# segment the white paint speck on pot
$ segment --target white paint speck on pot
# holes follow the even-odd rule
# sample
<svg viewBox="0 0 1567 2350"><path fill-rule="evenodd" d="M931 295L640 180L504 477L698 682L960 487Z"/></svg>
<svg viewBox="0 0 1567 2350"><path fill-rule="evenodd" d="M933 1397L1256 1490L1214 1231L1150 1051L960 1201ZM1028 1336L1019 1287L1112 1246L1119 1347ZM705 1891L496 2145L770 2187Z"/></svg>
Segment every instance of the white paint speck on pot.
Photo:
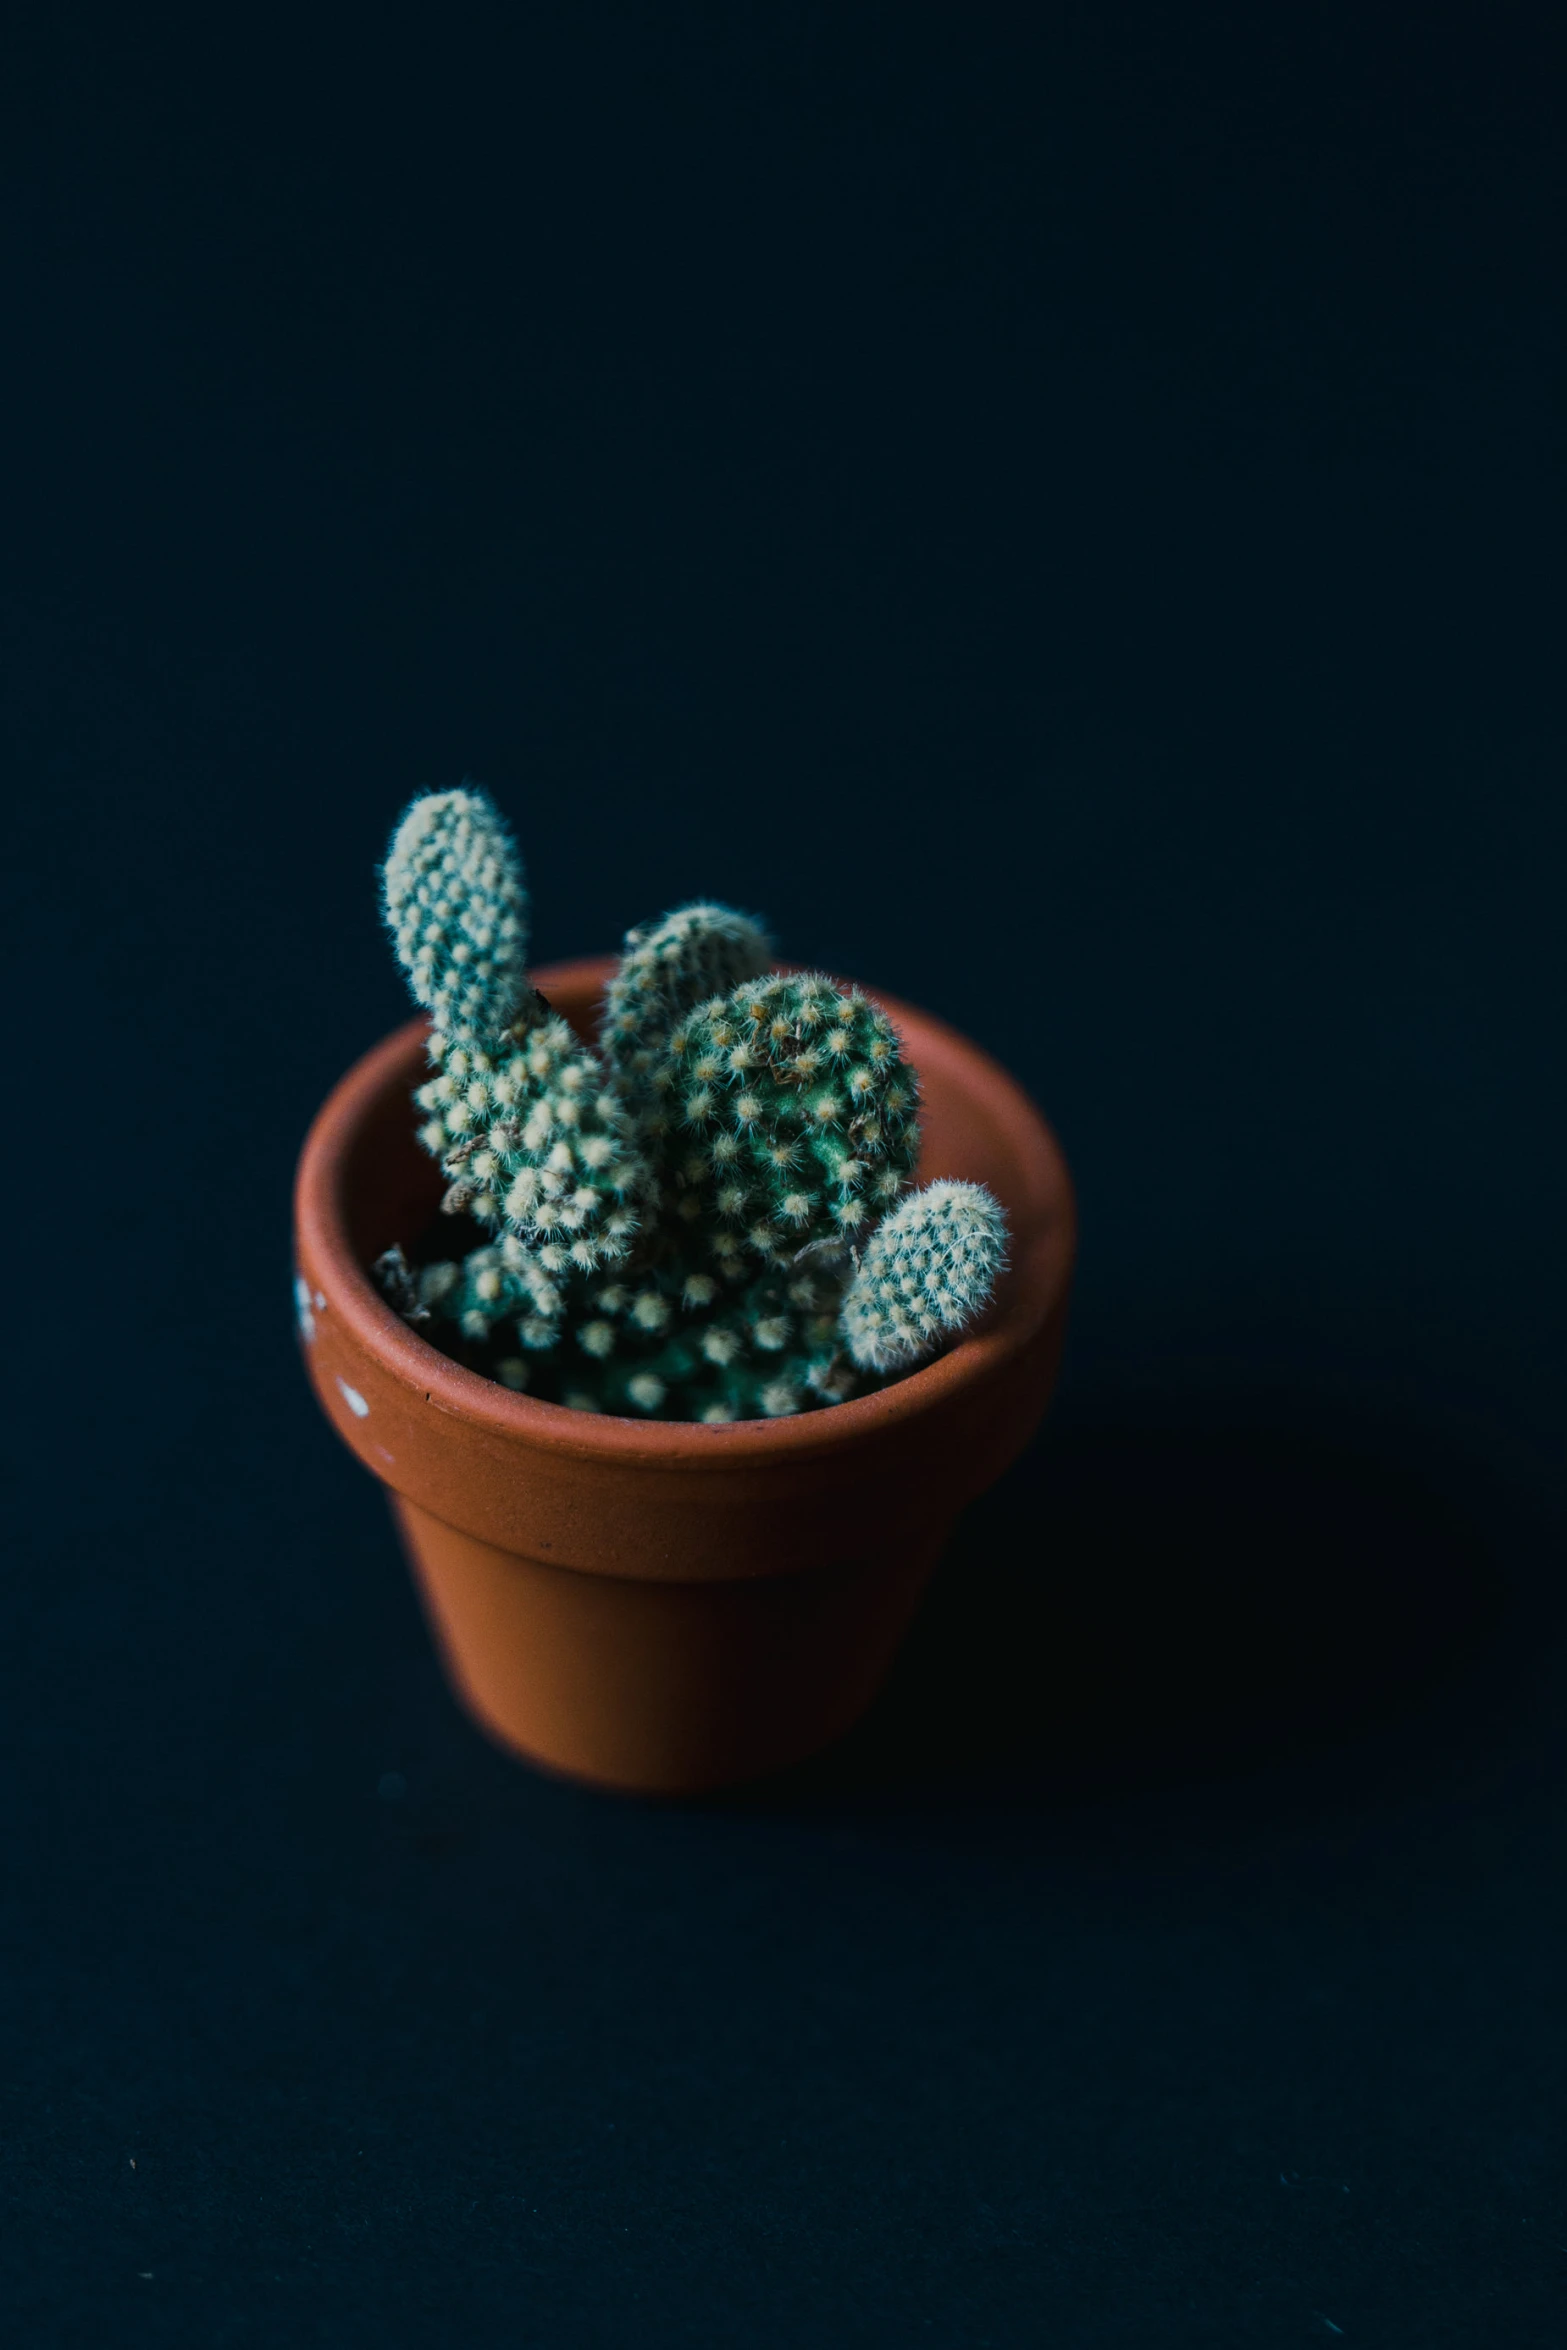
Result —
<svg viewBox="0 0 1567 2350"><path fill-rule="evenodd" d="M310 1287L303 1276L295 1276L294 1291L297 1322L301 1338L307 1343L313 1341L315 1334L315 1325Z"/></svg>
<svg viewBox="0 0 1567 2350"><path fill-rule="evenodd" d="M336 1382L342 1395L350 1410L356 1417L363 1418L368 1417L370 1408L362 1394L348 1383L339 1375Z"/></svg>

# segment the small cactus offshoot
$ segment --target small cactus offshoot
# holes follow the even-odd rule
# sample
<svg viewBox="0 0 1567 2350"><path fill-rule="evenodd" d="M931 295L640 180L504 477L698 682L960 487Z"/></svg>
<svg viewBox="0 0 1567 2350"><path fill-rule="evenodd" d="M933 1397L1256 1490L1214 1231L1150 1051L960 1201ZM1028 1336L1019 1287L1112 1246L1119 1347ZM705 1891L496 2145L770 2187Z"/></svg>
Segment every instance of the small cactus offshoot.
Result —
<svg viewBox="0 0 1567 2350"><path fill-rule="evenodd" d="M943 1180L905 1198L880 1222L844 1295L841 1320L854 1360L871 1370L890 1370L934 1349L983 1310L1005 1255L1005 1225L999 1206L983 1186Z"/></svg>
<svg viewBox="0 0 1567 2350"><path fill-rule="evenodd" d="M393 1250L374 1269L387 1300L434 1341L510 1387L581 1410L714 1422L786 1416L876 1389L928 1359L986 1308L1005 1253L1005 1219L991 1195L974 1184L944 1182L909 1191L918 1150L918 1081L885 1014L860 992L818 974L778 975L764 929L728 907L699 901L630 932L608 991L599 1050L584 1046L526 979L527 901L516 845L487 795L471 786L417 799L398 825L383 872L385 914L414 999L430 1012L431 1079L416 1090L421 1140L447 1176L443 1209L480 1227L483 1244L415 1269Z"/></svg>

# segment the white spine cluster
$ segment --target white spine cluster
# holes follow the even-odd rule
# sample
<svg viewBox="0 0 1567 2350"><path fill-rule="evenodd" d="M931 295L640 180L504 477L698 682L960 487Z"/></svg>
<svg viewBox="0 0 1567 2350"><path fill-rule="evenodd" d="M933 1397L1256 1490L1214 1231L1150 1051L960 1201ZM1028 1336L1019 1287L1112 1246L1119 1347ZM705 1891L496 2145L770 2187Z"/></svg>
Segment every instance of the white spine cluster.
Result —
<svg viewBox="0 0 1567 2350"><path fill-rule="evenodd" d="M488 1046L507 1029L526 994L527 902L517 851L495 808L483 791L464 789L423 796L410 807L396 829L383 871L384 912L415 999L432 1013L436 1038Z"/></svg>
<svg viewBox="0 0 1567 2350"><path fill-rule="evenodd" d="M525 1247L539 1291L523 1317L524 1325L555 1324L562 1310L557 1282L571 1271L594 1272L626 1256L639 1224L637 1202L648 1192L648 1174L631 1134L631 1116L599 1061L529 989L525 975L526 900L516 848L486 794L468 789L428 795L409 808L395 834L383 875L386 913L413 995L433 1014L429 1050L438 1072L414 1097L427 1116L419 1137L450 1178L446 1203ZM487 1300L466 1297L460 1318L467 1336L478 1336ZM521 1265L502 1269L522 1281Z"/></svg>
<svg viewBox="0 0 1567 2350"><path fill-rule="evenodd" d="M1001 1209L988 1190L970 1183L940 1180L907 1197L885 1217L872 1235L843 1303L840 1327L852 1358L864 1370L884 1372L911 1366L972 1320L987 1303L1005 1255L1006 1226Z"/></svg>
<svg viewBox="0 0 1567 2350"><path fill-rule="evenodd" d="M550 1014L498 1054L456 1045L447 1050L440 1073L417 1091L415 1100L429 1115L420 1139L453 1180L447 1203L488 1225L503 1224L534 1251L547 1274L594 1270L623 1259L639 1226L638 1204L648 1180L625 1107L592 1052L580 1045L563 1019Z"/></svg>

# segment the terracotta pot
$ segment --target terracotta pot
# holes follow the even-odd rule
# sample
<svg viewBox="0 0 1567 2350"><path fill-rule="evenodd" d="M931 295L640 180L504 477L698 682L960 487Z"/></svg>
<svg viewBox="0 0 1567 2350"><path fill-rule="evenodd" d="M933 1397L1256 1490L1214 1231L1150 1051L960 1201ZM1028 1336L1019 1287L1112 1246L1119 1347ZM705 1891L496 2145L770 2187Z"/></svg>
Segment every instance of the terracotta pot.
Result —
<svg viewBox="0 0 1567 2350"><path fill-rule="evenodd" d="M960 1509L994 1480L1028 1440L1048 1400L1061 1350L1075 1236L1071 1183L1056 1143L1025 1095L994 1062L939 1021L883 998L921 1075L926 1110L919 1180L956 1175L989 1184L1008 1212L1012 1262L986 1323L937 1361L880 1393L791 1419L714 1426L585 1415L511 1392L448 1360L386 1307L364 1270L391 1243L413 1244L434 1215L442 1179L417 1144L410 1091L424 1069L422 1020L391 1035L345 1075L315 1120L297 1171L296 1242L304 1355L320 1402L345 1442L385 1485L454 1684L477 1719L505 1745L560 1772L617 1788L674 1793L716 1788L803 1758L845 1731L874 1696ZM592 959L539 972L538 985L581 1033L589 1034L610 963Z"/></svg>

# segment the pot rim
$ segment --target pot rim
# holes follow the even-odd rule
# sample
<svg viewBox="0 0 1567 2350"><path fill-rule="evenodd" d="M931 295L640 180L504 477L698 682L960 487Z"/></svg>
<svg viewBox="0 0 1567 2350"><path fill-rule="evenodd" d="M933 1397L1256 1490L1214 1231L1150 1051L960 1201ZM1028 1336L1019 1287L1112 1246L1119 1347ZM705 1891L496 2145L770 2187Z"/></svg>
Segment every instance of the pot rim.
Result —
<svg viewBox="0 0 1567 2350"><path fill-rule="evenodd" d="M348 1334L395 1379L426 1402L505 1441L582 1459L721 1470L832 1455L989 1382L1029 1345L1061 1297L1071 1272L1077 1234L1071 1181L1055 1137L1030 1099L999 1063L947 1023L882 991L861 986L900 1028L910 1023L950 1053L983 1088L991 1113L1007 1134L1020 1164L1035 1168L1056 1210L1022 1246L1015 1241L1001 1297L977 1327L933 1361L876 1393L785 1418L714 1423L633 1419L578 1410L507 1389L449 1358L400 1318L378 1293L349 1243L344 1194L348 1158L364 1118L430 1025L423 1015L400 1026L365 1053L338 1081L313 1120L299 1160L295 1189L296 1233ZM529 975L540 992L551 998L601 991L615 958L601 955L552 964Z"/></svg>

